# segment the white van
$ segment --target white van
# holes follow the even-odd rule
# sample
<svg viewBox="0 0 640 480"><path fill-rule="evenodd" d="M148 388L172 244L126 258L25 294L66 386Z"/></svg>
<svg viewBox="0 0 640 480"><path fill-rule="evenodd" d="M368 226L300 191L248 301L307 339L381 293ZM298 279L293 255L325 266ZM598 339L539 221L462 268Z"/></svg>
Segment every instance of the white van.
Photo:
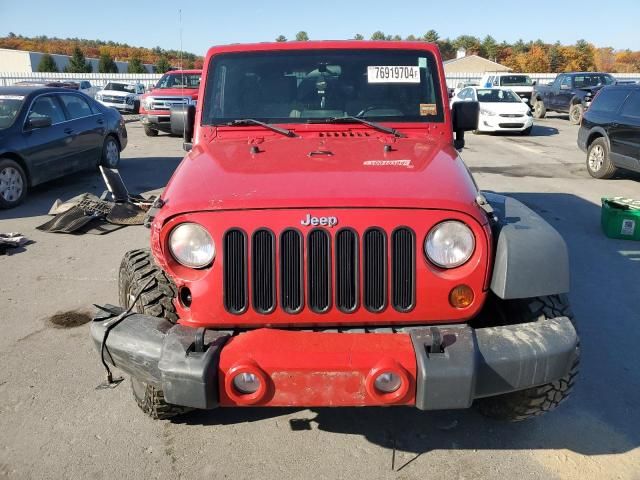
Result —
<svg viewBox="0 0 640 480"><path fill-rule="evenodd" d="M524 74L510 73L485 73L479 82L479 86L484 88L501 87L510 88L527 103L531 106L531 99L533 91L533 87L535 84L529 76Z"/></svg>

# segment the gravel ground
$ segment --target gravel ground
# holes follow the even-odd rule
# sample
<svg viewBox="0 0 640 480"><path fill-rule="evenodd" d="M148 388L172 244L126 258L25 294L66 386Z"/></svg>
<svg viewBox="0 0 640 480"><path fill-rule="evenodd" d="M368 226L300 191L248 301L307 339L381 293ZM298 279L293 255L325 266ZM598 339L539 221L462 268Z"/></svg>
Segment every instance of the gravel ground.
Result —
<svg viewBox="0 0 640 480"><path fill-rule="evenodd" d="M102 236L74 236L43 233L36 230L55 198L65 199L87 190L98 194L105 188L95 173L77 174L36 189L21 208L0 212L0 232L20 231L34 242L0 259L0 320L3 326L0 348L0 477L49 479L154 478L389 478L393 479L454 478L584 479L597 478L640 479L640 379L639 362L640 314L637 305L640 292L640 242L608 240L599 230L600 196L640 196L640 177L632 175L609 181L592 180L585 171L584 154L575 147L577 129L561 116L539 121L530 137L470 135L463 156L483 189L512 193L546 218L566 238L571 254L573 288L570 296L582 336L583 364L578 384L572 399L552 414L521 424L502 424L485 419L473 411L422 412L409 408L325 409L223 409L191 415L174 422L149 420L136 408L127 383L109 391L94 389L105 377L85 326L93 303L117 302L116 272L124 251L148 245L148 230L133 226ZM180 139L164 136L145 138L140 123L133 121L127 125L131 137L120 170L132 192L154 192L165 184L182 156Z"/></svg>

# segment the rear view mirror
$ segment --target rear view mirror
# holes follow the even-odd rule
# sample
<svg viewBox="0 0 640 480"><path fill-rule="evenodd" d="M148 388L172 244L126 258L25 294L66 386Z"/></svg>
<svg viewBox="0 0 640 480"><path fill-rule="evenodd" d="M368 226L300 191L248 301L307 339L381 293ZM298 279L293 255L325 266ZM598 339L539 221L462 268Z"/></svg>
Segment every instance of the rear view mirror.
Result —
<svg viewBox="0 0 640 480"><path fill-rule="evenodd" d="M468 101L454 103L452 107L452 120L453 130L456 136L454 143L455 149L460 149L464 147L464 131L476 130L478 127L479 115L480 107L479 102L468 99Z"/></svg>
<svg viewBox="0 0 640 480"><path fill-rule="evenodd" d="M52 125L52 121L51 117L45 116L41 117L30 118L27 124L29 128L34 129L44 128L49 127Z"/></svg>

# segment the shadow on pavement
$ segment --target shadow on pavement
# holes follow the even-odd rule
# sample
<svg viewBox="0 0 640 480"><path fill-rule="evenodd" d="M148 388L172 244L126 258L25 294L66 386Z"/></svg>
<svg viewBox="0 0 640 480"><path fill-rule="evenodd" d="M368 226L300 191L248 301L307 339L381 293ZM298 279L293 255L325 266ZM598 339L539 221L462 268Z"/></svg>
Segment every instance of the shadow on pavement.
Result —
<svg viewBox="0 0 640 480"><path fill-rule="evenodd" d="M567 449L585 455L601 455L628 452L640 446L640 371L638 367L637 340L640 336L640 317L637 306L640 290L640 242L608 239L600 230L600 207L574 195L546 193L510 193L541 215L563 235L568 246L572 264L573 287L570 296L581 336L582 348L581 374L571 398L557 410L538 418L515 424L503 423L484 418L473 410L424 412L408 407L382 408L314 408L310 410L279 408L223 408L207 412L198 412L176 419L179 423L212 425L251 422L287 415L290 430L320 430L364 437L371 442L389 449L390 466L394 449L415 455L407 463L393 466L397 472L424 452L438 449L496 450Z"/></svg>
<svg viewBox="0 0 640 480"><path fill-rule="evenodd" d="M66 200L80 194L87 192L100 196L106 188L102 177L98 171L87 171L66 176L35 187L30 191L24 203L16 208L8 210L0 210L0 220L46 215L56 199ZM130 193L142 193L164 187L182 159L178 157L141 157L137 158L122 158L118 169Z"/></svg>

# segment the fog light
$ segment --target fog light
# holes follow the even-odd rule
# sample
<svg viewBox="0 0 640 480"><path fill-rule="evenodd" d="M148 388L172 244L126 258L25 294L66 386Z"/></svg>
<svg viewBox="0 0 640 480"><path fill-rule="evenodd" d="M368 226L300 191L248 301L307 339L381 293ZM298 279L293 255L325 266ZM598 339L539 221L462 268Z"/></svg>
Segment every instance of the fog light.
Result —
<svg viewBox="0 0 640 480"><path fill-rule="evenodd" d="M465 308L471 305L474 299L474 295L473 291L470 286L464 285L459 285L454 288L451 292L449 296L450 303L453 307L458 308Z"/></svg>
<svg viewBox="0 0 640 480"><path fill-rule="evenodd" d="M244 372L237 375L233 378L233 386L239 393L244 394L251 394L257 392L260 387L260 380L258 376L252 373Z"/></svg>
<svg viewBox="0 0 640 480"><path fill-rule="evenodd" d="M376 389L383 393L389 393L394 392L399 389L402 383L402 379L394 373L390 372L384 372L376 377L374 384Z"/></svg>

